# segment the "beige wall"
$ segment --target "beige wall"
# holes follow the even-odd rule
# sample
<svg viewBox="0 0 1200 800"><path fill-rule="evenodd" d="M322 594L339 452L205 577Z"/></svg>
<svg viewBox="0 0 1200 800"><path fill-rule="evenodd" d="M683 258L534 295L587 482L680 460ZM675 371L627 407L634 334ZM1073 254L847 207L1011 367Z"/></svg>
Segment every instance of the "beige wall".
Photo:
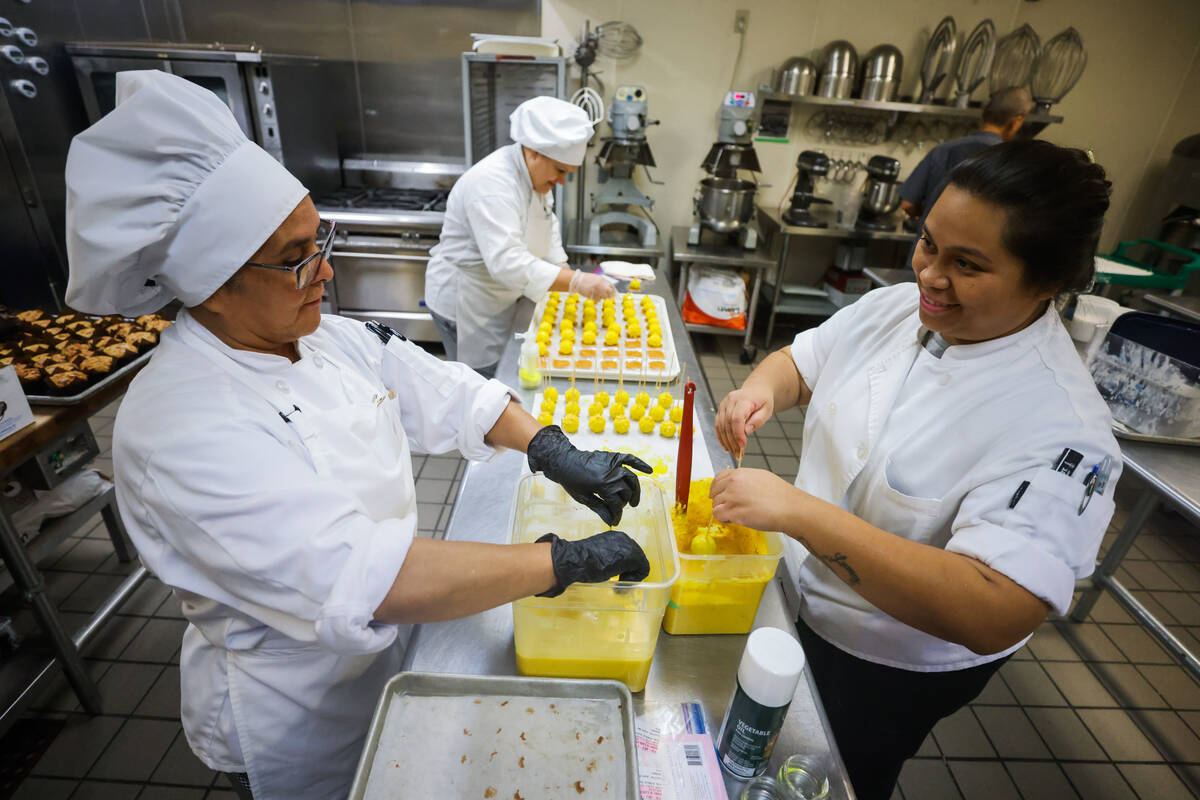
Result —
<svg viewBox="0 0 1200 800"><path fill-rule="evenodd" d="M942 15L953 14L962 37L986 16L994 20L1000 36L1028 21L1045 41L1069 25L1079 29L1089 56L1088 66L1076 88L1053 111L1066 122L1048 127L1041 136L1057 143L1090 147L1110 174L1115 187L1101 248L1142 232L1130 218L1143 213L1153 197L1152 183L1177 140L1200 129L1200 2L1190 0L1056 0L1034 3L1020 0L688 0L544 0L542 34L559 39L570 53L585 21L623 20L634 24L645 40L641 54L620 64L600 57L595 64L609 94L618 82L646 86L652 117L663 121L647 134L665 187L638 182L657 202L654 216L662 229L689 222L691 194L702 173L698 165L715 137L717 108L730 84L739 38L731 29L735 8L749 8L751 17L735 88L753 88L770 79L770 69L793 55L813 56L828 41L845 37L863 54L878 43L893 43L905 53L902 94L914 91L925 39ZM905 177L932 143L910 151L897 142L875 146L829 146L803 136L810 109L794 107L789 144L759 143L757 148L763 168L760 204L778 204L792 179L796 154L807 147L822 147L833 155L854 158L879 152L901 159ZM833 198L845 189L825 185L818 190Z"/></svg>

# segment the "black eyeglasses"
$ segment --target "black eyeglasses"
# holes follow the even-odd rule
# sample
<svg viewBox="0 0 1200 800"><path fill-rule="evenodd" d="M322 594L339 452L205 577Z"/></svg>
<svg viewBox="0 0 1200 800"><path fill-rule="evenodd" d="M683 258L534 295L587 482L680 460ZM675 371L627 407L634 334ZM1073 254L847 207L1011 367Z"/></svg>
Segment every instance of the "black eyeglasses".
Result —
<svg viewBox="0 0 1200 800"><path fill-rule="evenodd" d="M276 270L293 272L296 276L297 282L297 289L301 290L310 285L318 272L323 261L327 260L333 246L336 222L321 219L314 239L319 243L316 251L297 263L289 266L267 264L255 262L247 262L247 266L251 266Z"/></svg>

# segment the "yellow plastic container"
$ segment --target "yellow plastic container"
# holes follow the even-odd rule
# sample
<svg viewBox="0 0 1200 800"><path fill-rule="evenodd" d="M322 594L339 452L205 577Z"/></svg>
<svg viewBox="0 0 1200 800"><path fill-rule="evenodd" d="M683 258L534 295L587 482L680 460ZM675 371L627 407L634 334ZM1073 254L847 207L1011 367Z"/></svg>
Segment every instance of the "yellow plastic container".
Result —
<svg viewBox="0 0 1200 800"><path fill-rule="evenodd" d="M614 679L625 683L631 691L642 691L646 682L671 588L681 572L663 492L655 483L641 481L642 498L638 508L627 507L618 527L642 545L651 567L646 582L611 581L600 584L574 584L557 598L526 598L513 602L515 652L519 672L523 675L570 678ZM604 531L606 527L593 512L571 499L561 487L539 474L524 477L518 484L510 527L510 543L529 543L549 531L572 541Z"/></svg>
<svg viewBox="0 0 1200 800"><path fill-rule="evenodd" d="M677 553L681 564L681 576L673 587L663 623L664 629L670 634L745 634L750 632L766 585L774 576L783 551L783 537L777 532L765 532L767 553L759 555L696 555ZM675 536L670 539L675 548Z"/></svg>

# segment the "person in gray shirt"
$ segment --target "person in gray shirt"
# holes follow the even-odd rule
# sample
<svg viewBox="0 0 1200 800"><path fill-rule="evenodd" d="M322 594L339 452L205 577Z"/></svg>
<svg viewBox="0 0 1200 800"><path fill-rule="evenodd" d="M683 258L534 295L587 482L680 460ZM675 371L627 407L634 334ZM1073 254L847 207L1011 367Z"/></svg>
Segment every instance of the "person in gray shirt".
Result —
<svg viewBox="0 0 1200 800"><path fill-rule="evenodd" d="M983 111L979 129L966 136L943 143L932 149L916 167L900 187L901 209L914 221L922 219L939 195L948 176L957 165L992 145L1012 139L1017 133L1034 104L1030 92L1024 87L1012 87L994 92Z"/></svg>

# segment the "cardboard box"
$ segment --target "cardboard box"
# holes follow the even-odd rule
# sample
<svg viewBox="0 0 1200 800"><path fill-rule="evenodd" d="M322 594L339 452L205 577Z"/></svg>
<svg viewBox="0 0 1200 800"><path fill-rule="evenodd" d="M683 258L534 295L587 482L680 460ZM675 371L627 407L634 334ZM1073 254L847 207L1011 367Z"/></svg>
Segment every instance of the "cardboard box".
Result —
<svg viewBox="0 0 1200 800"><path fill-rule="evenodd" d="M21 386L15 370L11 365L0 370L0 440L33 423L34 419L33 413Z"/></svg>

